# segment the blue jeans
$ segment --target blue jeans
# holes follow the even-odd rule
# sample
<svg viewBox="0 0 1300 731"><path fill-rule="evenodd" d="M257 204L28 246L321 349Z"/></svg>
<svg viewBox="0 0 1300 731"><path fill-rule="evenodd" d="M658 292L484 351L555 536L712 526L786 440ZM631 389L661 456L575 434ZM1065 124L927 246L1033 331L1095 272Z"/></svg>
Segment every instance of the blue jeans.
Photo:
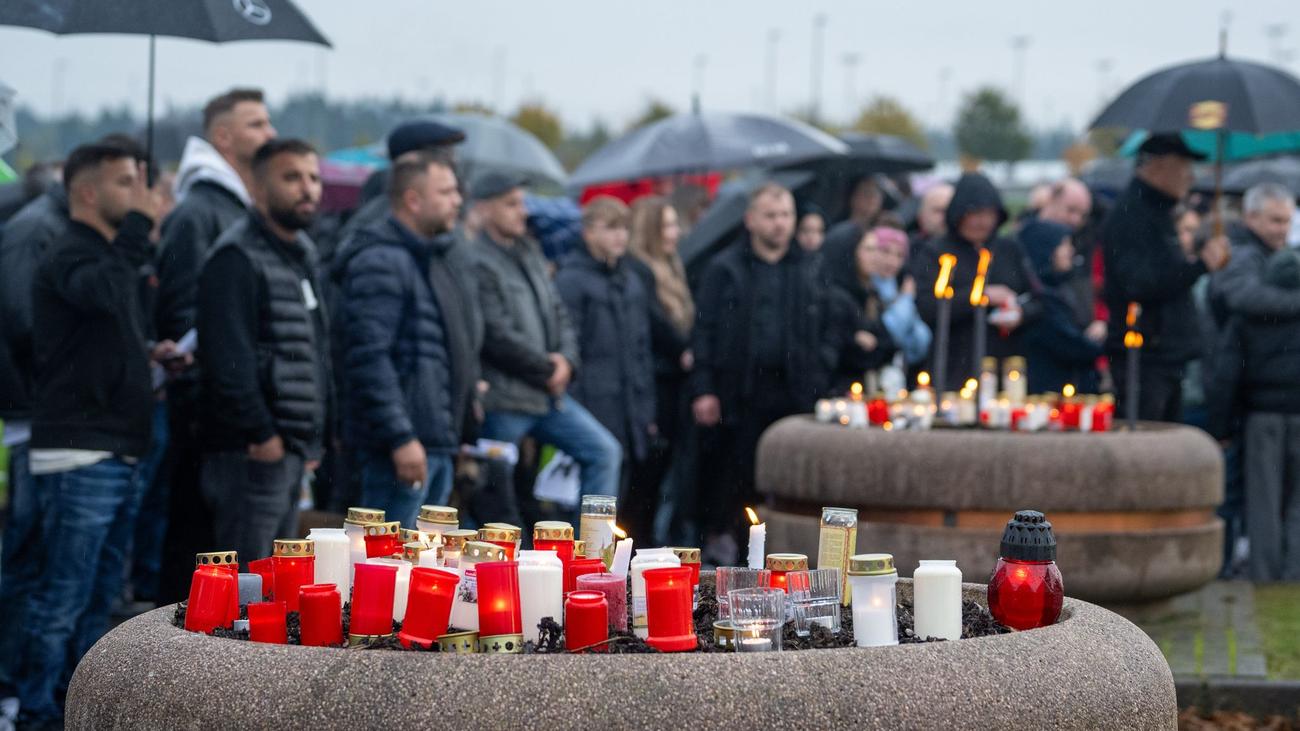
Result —
<svg viewBox="0 0 1300 731"><path fill-rule="evenodd" d="M19 680L19 696L24 717L34 721L61 717L56 691L66 679L65 675L107 629L110 608L121 587L124 563L132 536L141 492L136 467L117 458L110 458L89 467L37 477L38 489L48 492L50 516L43 539L48 548L46 568L32 599L25 641L24 673Z"/></svg>
<svg viewBox="0 0 1300 731"><path fill-rule="evenodd" d="M427 503L446 505L452 489L454 474L454 464L451 455L427 454L427 475L425 484L416 487L398 480L391 455L366 450L356 453L359 466L362 506L385 510L385 521L399 520L404 528L414 529L420 506Z"/></svg>
<svg viewBox="0 0 1300 731"><path fill-rule="evenodd" d="M16 683L21 671L22 628L26 625L32 596L45 565L44 524L52 517L48 507L48 493L38 488L29 470L29 449L26 443L9 448L9 499L3 537L3 548L0 554L0 698L16 695Z"/></svg>
<svg viewBox="0 0 1300 731"><path fill-rule="evenodd" d="M484 438L516 443L528 435L532 435L542 443L552 445L570 455L580 467L581 495L617 495L622 458L622 449L618 441L580 404L570 396L566 395L551 406L547 414L539 415L500 411L487 413L481 432ZM511 493L508 498L513 501L515 496Z"/></svg>
<svg viewBox="0 0 1300 731"><path fill-rule="evenodd" d="M144 492L139 509L132 549L131 583L135 599L154 601L158 594L163 542L167 528L170 492L169 470L161 469L168 449L169 419L166 400L155 403L151 448L139 465L139 476Z"/></svg>

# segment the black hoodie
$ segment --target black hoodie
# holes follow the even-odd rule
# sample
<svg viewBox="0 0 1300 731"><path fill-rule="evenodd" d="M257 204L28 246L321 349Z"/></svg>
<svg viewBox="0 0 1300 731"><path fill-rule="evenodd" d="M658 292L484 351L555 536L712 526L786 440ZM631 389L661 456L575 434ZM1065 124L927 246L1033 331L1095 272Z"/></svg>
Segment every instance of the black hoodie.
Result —
<svg viewBox="0 0 1300 731"><path fill-rule="evenodd" d="M966 173L957 181L953 197L945 216L947 235L933 240L921 250L913 252L909 266L917 285L917 308L937 337L937 301L934 295L934 286L940 269L939 256L953 253L957 260L952 272L950 284L955 293L952 303L946 375L947 384L935 384L942 391L956 391L968 379L977 375L979 365L973 362L974 309L969 303L970 292L977 271L980 245L962 239L958 231L961 219L972 211L991 208L998 212L998 228L1008 219L998 190L987 177L977 173ZM998 237L996 231L987 245L992 255L985 285L1003 285L1015 292L1024 311L1021 327L1008 333L993 325L988 326L987 355L1000 358L1024 353L1019 336L1021 329L1039 313L1033 295L1041 288L1017 241ZM933 354L927 364L933 372Z"/></svg>

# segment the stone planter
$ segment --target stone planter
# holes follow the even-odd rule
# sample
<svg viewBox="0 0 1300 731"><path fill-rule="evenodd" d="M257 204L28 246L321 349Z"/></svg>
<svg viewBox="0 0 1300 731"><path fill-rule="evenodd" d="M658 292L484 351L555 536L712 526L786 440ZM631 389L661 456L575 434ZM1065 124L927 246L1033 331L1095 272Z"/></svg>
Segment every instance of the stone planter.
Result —
<svg viewBox="0 0 1300 731"><path fill-rule="evenodd" d="M353 728L395 727L463 729L730 728L1114 728L1176 728L1176 703L1172 674L1158 649L1135 625L1100 607L1067 598L1060 623L1040 630L952 642L879 648L823 650L744 655L727 654L520 656L447 655L255 644L188 633L171 625L172 607L144 614L118 627L96 645L77 668L68 693L67 726L72 729ZM984 602L985 586L967 584L966 597ZM910 581L899 583L901 597L910 598Z"/></svg>
<svg viewBox="0 0 1300 731"><path fill-rule="evenodd" d="M858 551L893 553L902 575L909 575L921 558L955 558L968 579L985 580L993 567L1002 527L1016 510L1030 508L1044 511L1053 524L1067 594L1095 602L1122 604L1150 601L1196 589L1216 577L1221 563L1223 525L1213 512L1222 500L1223 467L1219 447L1197 428L1143 423L1136 433L1066 434L955 430L889 433L879 430L854 430L818 423L807 417L790 417L772 426L763 436L758 451L757 487L767 498L768 544L815 556L818 524L823 505L859 509Z"/></svg>

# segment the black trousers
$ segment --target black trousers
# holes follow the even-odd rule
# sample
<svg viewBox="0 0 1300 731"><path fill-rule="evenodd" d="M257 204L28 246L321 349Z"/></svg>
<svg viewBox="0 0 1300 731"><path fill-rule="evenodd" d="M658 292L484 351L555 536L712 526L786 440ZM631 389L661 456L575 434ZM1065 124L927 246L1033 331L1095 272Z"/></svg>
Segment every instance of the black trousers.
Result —
<svg viewBox="0 0 1300 731"><path fill-rule="evenodd" d="M234 550L233 546L214 545L214 531L212 515L200 492L200 472L201 446L198 435L197 386L186 388L189 384L179 384L168 393L170 440L165 465L170 465L170 488L167 531L164 539L157 600L159 605L186 600L194 569L196 553L220 550Z"/></svg>

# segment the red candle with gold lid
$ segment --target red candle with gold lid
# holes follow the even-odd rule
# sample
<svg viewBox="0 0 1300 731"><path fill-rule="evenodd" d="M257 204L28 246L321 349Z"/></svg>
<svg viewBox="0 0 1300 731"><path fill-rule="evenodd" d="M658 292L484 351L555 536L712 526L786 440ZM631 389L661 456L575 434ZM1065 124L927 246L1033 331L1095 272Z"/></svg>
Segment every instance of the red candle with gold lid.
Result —
<svg viewBox="0 0 1300 731"><path fill-rule="evenodd" d="M447 632L452 607L460 577L456 572L433 568L417 567L411 570L407 609L398 638L406 648L415 645L427 648Z"/></svg>
<svg viewBox="0 0 1300 731"><path fill-rule="evenodd" d="M366 558L381 558L400 557L402 546L400 535L401 522L395 521L390 522L374 523L364 526Z"/></svg>
<svg viewBox="0 0 1300 731"><path fill-rule="evenodd" d="M196 554L196 568L207 566L221 569L232 575L236 581L236 587L238 587L239 561L237 551L220 551L216 552L206 552ZM237 589L227 609L227 619L222 626L228 626L239 618L239 601Z"/></svg>
<svg viewBox="0 0 1300 731"><path fill-rule="evenodd" d="M480 650L486 653L522 653L523 636L517 561L492 561L477 564L475 568L477 579Z"/></svg>
<svg viewBox="0 0 1300 731"><path fill-rule="evenodd" d="M765 568L771 572L770 586L774 588L780 588L788 592L786 574L791 571L808 571L808 559L806 555L793 553L774 553L766 555Z"/></svg>
<svg viewBox="0 0 1300 731"><path fill-rule="evenodd" d="M313 541L302 539L276 539L274 543L272 561L275 585L275 600L284 602L289 611L299 611L299 587L314 583L315 566Z"/></svg>
<svg viewBox="0 0 1300 731"><path fill-rule="evenodd" d="M185 629L190 631L208 633L218 627L229 627L233 621L229 615L229 604L231 595L235 595L236 603L238 593L237 580L224 569L213 566L201 566L193 572L186 610Z"/></svg>

